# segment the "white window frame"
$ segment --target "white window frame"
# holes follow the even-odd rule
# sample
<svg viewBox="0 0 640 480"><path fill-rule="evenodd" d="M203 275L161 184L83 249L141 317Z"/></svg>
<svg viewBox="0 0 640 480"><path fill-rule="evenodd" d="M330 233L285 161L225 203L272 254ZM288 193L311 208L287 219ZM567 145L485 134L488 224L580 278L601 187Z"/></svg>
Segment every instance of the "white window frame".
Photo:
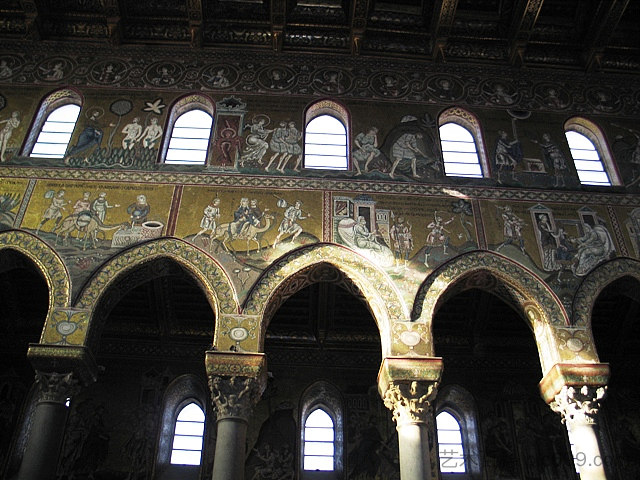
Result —
<svg viewBox="0 0 640 480"><path fill-rule="evenodd" d="M80 107L80 111L78 115L78 120L82 111L83 99L79 93L71 89L62 89L53 92L45 97L41 102L31 127L25 141L21 152L22 156L32 156L32 151L49 116L56 110L66 105L72 104ZM77 118L70 138L65 150L65 154L61 157L40 157L34 154L33 158L45 158L60 159L65 157L74 134L78 123Z"/></svg>
<svg viewBox="0 0 640 480"><path fill-rule="evenodd" d="M604 171L607 175L610 181L610 185L595 184L603 187L621 185L622 183L611 153L602 131L595 123L587 119L580 117L574 117L566 122L564 126L565 136L566 138L566 133L571 131L579 133L588 139L593 145L598 155ZM581 185L590 186L595 185L587 182L584 183L580 180ZM575 168L575 161L572 150L571 156ZM579 172L577 166L575 171Z"/></svg>
<svg viewBox="0 0 640 480"><path fill-rule="evenodd" d="M305 117L303 141L303 160L302 162L303 168L322 171L348 171L351 169L350 144L350 131L349 114L346 108L332 100L325 99L314 103L306 109ZM340 144L340 149L344 148L344 154L345 164L344 168L313 166L307 166L307 132L309 124L315 119L325 115L335 118L344 128L344 145ZM310 145L315 145L311 142Z"/></svg>
<svg viewBox="0 0 640 480"><path fill-rule="evenodd" d="M462 108L456 106L447 109L441 112L438 118L438 127L440 127L448 123L454 123L466 129L471 135L474 140L482 177L477 177L454 175L448 175L443 171L447 177L466 178L485 178L490 177L491 171L481 126L480 122L474 114ZM442 153L442 141L441 141L438 128L438 138L440 142L440 148ZM444 155L443 157L443 170L444 168Z"/></svg>
<svg viewBox="0 0 640 480"><path fill-rule="evenodd" d="M191 94L178 99L171 108L164 131L164 135L159 155L160 163L174 166L176 165L185 166L185 164L166 163L166 157L173 134L173 129L176 122L182 115L192 110L199 109L211 115L212 121L205 160L204 164L197 163L191 166L197 167L208 166L211 162L215 132L215 110L214 103L206 96L199 94Z"/></svg>
<svg viewBox="0 0 640 480"><path fill-rule="evenodd" d="M475 138L471 131L458 123L452 121L439 125L440 146L443 157L444 170L445 176L450 177L475 178L483 178L484 174L481 163ZM471 140L449 139L451 138L443 139L442 129L450 125L457 129L460 129L471 138ZM480 173L447 173L447 165L455 166L456 165L467 165L477 167ZM448 160L449 154L457 154L459 153L471 157L475 157L475 162L464 162ZM473 150L469 148L469 146L473 146Z"/></svg>

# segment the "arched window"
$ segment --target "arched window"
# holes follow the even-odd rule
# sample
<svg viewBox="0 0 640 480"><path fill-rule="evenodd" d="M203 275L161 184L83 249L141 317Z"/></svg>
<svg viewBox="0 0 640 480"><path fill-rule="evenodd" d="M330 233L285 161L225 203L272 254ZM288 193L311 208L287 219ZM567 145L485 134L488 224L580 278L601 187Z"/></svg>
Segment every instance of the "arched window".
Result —
<svg viewBox="0 0 640 480"><path fill-rule="evenodd" d="M327 412L319 407L309 414L305 422L304 430L303 465L304 470L321 471L334 471L335 439L334 422Z"/></svg>
<svg viewBox="0 0 640 480"><path fill-rule="evenodd" d="M594 123L582 118L575 118L568 121L565 125L565 134L579 179L580 183L584 185L611 186L621 184L601 130Z"/></svg>
<svg viewBox="0 0 640 480"><path fill-rule="evenodd" d="M170 463L180 465L200 465L203 441L205 416L201 407L193 401L181 409L176 419L173 440Z"/></svg>
<svg viewBox="0 0 640 480"><path fill-rule="evenodd" d="M80 96L73 90L60 90L49 95L42 102L24 147L23 154L33 157L50 158L64 158L80 113L82 102Z"/></svg>
<svg viewBox="0 0 640 480"><path fill-rule="evenodd" d="M171 111L168 122L167 134L163 143L164 163L168 164L191 165L206 165L210 149L211 135L213 124L214 109L211 101L200 95L189 95L176 102Z"/></svg>
<svg viewBox="0 0 640 480"><path fill-rule="evenodd" d="M163 410L154 469L153 478L159 480L171 480L178 478L185 480L197 480L200 475L200 466L212 461L210 457L202 458L203 450L203 444L208 434L207 421L207 415L204 410L209 397L206 386L196 375L182 375L171 382L167 388L163 401ZM213 453L207 452L209 456Z"/></svg>
<svg viewBox="0 0 640 480"><path fill-rule="evenodd" d="M343 458L344 446L344 420L341 396L339 390L333 385L324 381L319 381L312 384L302 395L300 409L300 442L299 467L301 480L312 479L329 479L342 478L344 471L344 462Z"/></svg>
<svg viewBox="0 0 640 480"><path fill-rule="evenodd" d="M488 169L486 156L479 124L475 116L460 108L454 107L443 112L439 118L439 130L441 147L443 158L445 175L450 176L478 178L484 177Z"/></svg>
<svg viewBox="0 0 640 480"><path fill-rule="evenodd" d="M466 473L465 452L460 424L456 417L447 411L442 411L436 417L437 434L439 450L438 451L441 473Z"/></svg>
<svg viewBox="0 0 640 480"><path fill-rule="evenodd" d="M202 110L196 109L188 112L180 116L174 123L168 149L165 158L165 163L172 164L205 165L213 120L208 113Z"/></svg>
<svg viewBox="0 0 640 480"><path fill-rule="evenodd" d="M436 420L438 451L440 469L443 478L454 478L462 480L479 480L483 478L482 457L480 450L480 442L475 403L470 393L459 385L447 385L441 389L436 399Z"/></svg>
<svg viewBox="0 0 640 480"><path fill-rule="evenodd" d="M304 167L314 169L347 170L349 166L347 153L348 149L347 112L344 108L334 102L325 100L316 103L307 109L305 128L304 157Z"/></svg>

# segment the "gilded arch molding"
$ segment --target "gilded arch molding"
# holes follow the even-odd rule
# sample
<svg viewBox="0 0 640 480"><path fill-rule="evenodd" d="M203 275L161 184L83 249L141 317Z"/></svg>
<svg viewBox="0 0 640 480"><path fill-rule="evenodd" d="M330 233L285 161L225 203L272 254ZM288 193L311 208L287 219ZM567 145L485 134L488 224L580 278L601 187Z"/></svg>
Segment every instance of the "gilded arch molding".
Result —
<svg viewBox="0 0 640 480"><path fill-rule="evenodd" d="M572 309L572 320L571 324L575 327L583 327L591 331L591 314L593 306L598 296L605 287L614 281L626 276L632 277L640 281L640 262L630 258L616 258L600 265L593 269L583 280L575 294Z"/></svg>
<svg viewBox="0 0 640 480"><path fill-rule="evenodd" d="M383 357L392 353L389 334L391 325L409 318L409 311L399 292L389 277L366 259L344 247L327 244L317 244L299 249L284 257L269 268L254 286L245 304L243 313L249 316L255 316L261 322L257 344L259 349L263 350L266 327L266 314L272 302L279 302L277 296L282 286L300 272L322 263L330 264L346 275L360 291L365 298L372 312L380 332Z"/></svg>
<svg viewBox="0 0 640 480"><path fill-rule="evenodd" d="M37 267L45 278L49 292L49 313L54 308L61 308L69 305L70 300L71 284L68 271L62 260L58 255L51 247L34 235L22 231L14 230L8 230L10 231L0 232L0 249L10 248L23 254L31 260Z"/></svg>
<svg viewBox="0 0 640 480"><path fill-rule="evenodd" d="M557 297L542 280L516 262L493 252L476 251L462 255L443 265L430 275L421 288L417 296L412 317L414 323L424 324L429 346L429 355L434 355L431 324L435 311L449 289L460 280L476 272L485 271L497 278L518 304L530 324L535 336L543 372L547 370L560 361L595 361L595 352L592 341L586 332L581 332L578 339L568 326L566 311Z"/></svg>
<svg viewBox="0 0 640 480"><path fill-rule="evenodd" d="M82 344L86 343L91 325L91 319L103 293L120 275L147 262L160 258L170 258L185 268L196 277L205 290L205 294L214 311L216 319L225 314L234 314L238 312L239 304L236 292L230 280L220 265L203 251L179 239L173 238L163 238L128 249L114 257L104 264L92 277L81 292L75 305L75 310L87 312L89 319L88 324L82 339Z"/></svg>

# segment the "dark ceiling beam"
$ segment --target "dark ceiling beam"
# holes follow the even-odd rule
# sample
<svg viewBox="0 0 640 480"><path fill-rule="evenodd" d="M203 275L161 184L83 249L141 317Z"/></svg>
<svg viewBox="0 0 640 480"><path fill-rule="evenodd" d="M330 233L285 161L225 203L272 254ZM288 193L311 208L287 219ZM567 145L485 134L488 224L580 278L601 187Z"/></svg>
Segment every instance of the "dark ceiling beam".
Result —
<svg viewBox="0 0 640 480"><path fill-rule="evenodd" d="M286 19L286 0L271 0L271 9L270 13L271 21L272 44L274 51L279 52L282 50L284 30Z"/></svg>
<svg viewBox="0 0 640 480"><path fill-rule="evenodd" d="M367 25L368 16L371 0L353 0L352 4L351 21L351 53L356 55L360 53L361 45Z"/></svg>
<svg viewBox="0 0 640 480"><path fill-rule="evenodd" d="M104 0L104 5L109 41L114 46L121 44L122 38L121 9L119 4L119 0Z"/></svg>
<svg viewBox="0 0 640 480"><path fill-rule="evenodd" d="M583 53L586 70L590 71L599 69L608 41L617 27L623 14L631 0L601 0L598 5L592 17L592 21L586 31L584 41L585 49Z"/></svg>
<svg viewBox="0 0 640 480"><path fill-rule="evenodd" d="M198 48L202 46L202 35L203 13L202 0L187 0L187 10L189 25L189 29L191 37L191 47Z"/></svg>
<svg viewBox="0 0 640 480"><path fill-rule="evenodd" d="M25 14L25 38L32 40L39 40L41 37L41 29L40 25L42 20L43 11L43 7L39 4L38 0L20 0L20 4Z"/></svg>
<svg viewBox="0 0 640 480"><path fill-rule="evenodd" d="M538 17L542 7L544 0L519 0L515 6L509 32L510 47L509 56L510 63L513 65L522 65L525 50L536 23Z"/></svg>
<svg viewBox="0 0 640 480"><path fill-rule="evenodd" d="M431 34L430 51L431 55L434 60L444 60L444 52L454 21L458 0L435 0L431 24Z"/></svg>

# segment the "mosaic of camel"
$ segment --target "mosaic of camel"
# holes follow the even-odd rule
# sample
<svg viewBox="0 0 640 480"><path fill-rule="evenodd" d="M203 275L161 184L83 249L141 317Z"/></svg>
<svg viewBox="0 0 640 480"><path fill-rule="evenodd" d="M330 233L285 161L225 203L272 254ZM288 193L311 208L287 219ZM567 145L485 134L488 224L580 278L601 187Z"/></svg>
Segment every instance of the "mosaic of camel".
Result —
<svg viewBox="0 0 640 480"><path fill-rule="evenodd" d="M53 230L56 234L55 244L57 245L61 236L62 245L66 244L68 239L72 232L78 231L78 239L83 239L83 245L82 249L86 250L88 242L90 241L93 249L97 247L97 235L99 231L103 233L107 231L120 229L124 228L127 224L111 225L104 225L99 218L89 213L71 214L63 219Z"/></svg>
<svg viewBox="0 0 640 480"><path fill-rule="evenodd" d="M251 241L255 242L259 253L262 247L261 244L262 237L265 232L272 228L273 224L274 215L266 212L263 218L264 222L257 225L248 223L241 227L240 231L237 230L241 222L233 222L221 224L216 227L215 234L211 238L211 246L214 240L220 240L225 250L229 253L236 252L228 243L237 240L246 240L247 244L247 254L249 254Z"/></svg>

